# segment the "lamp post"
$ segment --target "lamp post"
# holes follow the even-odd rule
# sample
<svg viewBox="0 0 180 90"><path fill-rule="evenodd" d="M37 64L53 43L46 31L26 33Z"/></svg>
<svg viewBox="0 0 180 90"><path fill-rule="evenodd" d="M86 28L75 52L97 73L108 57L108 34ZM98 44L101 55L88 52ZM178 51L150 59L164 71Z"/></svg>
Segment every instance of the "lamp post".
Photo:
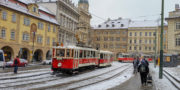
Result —
<svg viewBox="0 0 180 90"><path fill-rule="evenodd" d="M164 0L162 0L162 5L161 18L161 36L160 49L160 63L159 74L159 78L162 79L163 77L163 36L164 22Z"/></svg>
<svg viewBox="0 0 180 90"><path fill-rule="evenodd" d="M33 40L32 53L32 62L34 62L33 55L34 57L34 42L35 36L35 32L31 32L33 33Z"/></svg>

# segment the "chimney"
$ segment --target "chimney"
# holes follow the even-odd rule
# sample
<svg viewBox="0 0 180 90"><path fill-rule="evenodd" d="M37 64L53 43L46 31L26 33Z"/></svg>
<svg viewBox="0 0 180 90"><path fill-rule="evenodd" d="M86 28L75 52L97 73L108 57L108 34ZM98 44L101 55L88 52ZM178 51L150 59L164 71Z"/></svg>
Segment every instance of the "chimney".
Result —
<svg viewBox="0 0 180 90"><path fill-rule="evenodd" d="M175 4L175 10L177 11L179 8L179 4Z"/></svg>

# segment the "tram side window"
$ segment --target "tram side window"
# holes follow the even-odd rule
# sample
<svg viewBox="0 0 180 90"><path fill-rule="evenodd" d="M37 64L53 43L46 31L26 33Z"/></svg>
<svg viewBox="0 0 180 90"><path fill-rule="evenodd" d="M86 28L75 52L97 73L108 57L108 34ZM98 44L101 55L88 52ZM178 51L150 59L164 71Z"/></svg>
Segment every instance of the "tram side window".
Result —
<svg viewBox="0 0 180 90"><path fill-rule="evenodd" d="M87 57L90 57L90 51L87 51Z"/></svg>
<svg viewBox="0 0 180 90"><path fill-rule="evenodd" d="M86 52L88 51L84 51L84 58L86 58Z"/></svg>
<svg viewBox="0 0 180 90"><path fill-rule="evenodd" d="M81 59L83 55L83 51L81 49L80 52L79 56Z"/></svg>
<svg viewBox="0 0 180 90"><path fill-rule="evenodd" d="M100 54L100 59L103 59L103 54Z"/></svg>
<svg viewBox="0 0 180 90"><path fill-rule="evenodd" d="M67 49L66 51L67 53L66 52L66 57L70 57L70 49Z"/></svg>
<svg viewBox="0 0 180 90"><path fill-rule="evenodd" d="M65 51L64 49L58 49L60 50L56 50L56 56L63 57L64 57Z"/></svg>
<svg viewBox="0 0 180 90"><path fill-rule="evenodd" d="M74 50L72 50L71 53L71 57L74 57Z"/></svg>
<svg viewBox="0 0 180 90"><path fill-rule="evenodd" d="M95 51L92 51L92 55L94 59L95 56Z"/></svg>

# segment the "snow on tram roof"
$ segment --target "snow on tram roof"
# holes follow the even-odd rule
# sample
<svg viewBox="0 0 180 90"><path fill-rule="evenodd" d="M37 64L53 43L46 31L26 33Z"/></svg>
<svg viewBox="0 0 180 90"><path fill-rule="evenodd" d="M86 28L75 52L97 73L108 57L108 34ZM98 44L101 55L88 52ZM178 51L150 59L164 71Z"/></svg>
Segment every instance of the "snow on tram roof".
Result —
<svg viewBox="0 0 180 90"><path fill-rule="evenodd" d="M81 47L73 46L62 46L64 47L60 46L56 46L52 48L63 48L76 49L89 50L94 51L98 51L96 49L90 48Z"/></svg>
<svg viewBox="0 0 180 90"><path fill-rule="evenodd" d="M100 53L104 53L113 54L113 52L109 51L100 50Z"/></svg>

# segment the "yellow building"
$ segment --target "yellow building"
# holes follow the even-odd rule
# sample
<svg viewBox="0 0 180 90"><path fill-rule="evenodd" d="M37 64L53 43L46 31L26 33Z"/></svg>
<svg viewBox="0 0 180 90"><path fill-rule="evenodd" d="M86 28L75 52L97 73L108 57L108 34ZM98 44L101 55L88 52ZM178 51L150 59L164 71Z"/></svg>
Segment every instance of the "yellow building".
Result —
<svg viewBox="0 0 180 90"><path fill-rule="evenodd" d="M77 40L79 44L83 44L87 46L90 46L90 41L89 43L90 39L90 30L91 26L90 28L90 22L91 16L89 12L89 5L88 0L79 0L78 7L80 15L78 29L76 32L76 36L78 40Z"/></svg>
<svg viewBox="0 0 180 90"><path fill-rule="evenodd" d="M175 11L169 12L169 17L165 19L168 21L168 53L175 54L180 54L180 9L178 4L176 4L175 7Z"/></svg>
<svg viewBox="0 0 180 90"><path fill-rule="evenodd" d="M131 21L131 22L128 29L128 53L136 53L143 54L154 55L155 51L155 43L156 41L157 48L156 46L157 53L158 55L160 48L160 30L161 30L160 26L159 21L155 20L146 20L144 21ZM167 25L165 25L164 30L164 42L163 47L164 45L164 51L167 52ZM156 38L157 37L155 41L155 34L156 35L157 35ZM157 32L157 34L155 33Z"/></svg>
<svg viewBox="0 0 180 90"><path fill-rule="evenodd" d="M118 18L119 19L111 20L109 19L105 22L93 28L92 33L93 31L92 35L93 41L93 47L96 48L103 50L106 50L114 52L116 54L121 53L125 53L127 52L127 48L128 32L128 28L130 21L130 19L126 19Z"/></svg>
<svg viewBox="0 0 180 90"><path fill-rule="evenodd" d="M15 56L19 55L22 58L26 59L30 62L32 58L37 61L48 59L51 57L50 51L53 45L53 43L57 42L57 32L59 24L58 23L55 18L55 15L53 14L45 8L36 4L32 1L30 0L26 1L22 0L1 0L0 3L0 47L4 52L6 61L12 60Z"/></svg>

